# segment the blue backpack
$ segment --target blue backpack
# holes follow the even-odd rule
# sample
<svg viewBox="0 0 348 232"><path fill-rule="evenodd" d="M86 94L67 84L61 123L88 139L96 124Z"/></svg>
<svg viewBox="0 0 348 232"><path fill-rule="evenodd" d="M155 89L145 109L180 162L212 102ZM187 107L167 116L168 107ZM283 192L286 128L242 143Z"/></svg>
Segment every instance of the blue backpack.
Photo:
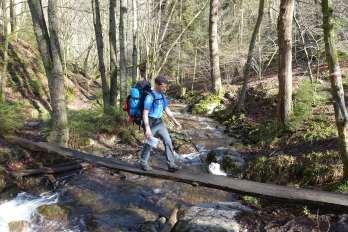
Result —
<svg viewBox="0 0 348 232"><path fill-rule="evenodd" d="M148 94L152 94L153 95L151 88L151 84L146 80L143 80L139 81L130 88L129 94L127 97L123 107L123 110L127 112L128 114L128 120L129 122L133 122L140 126L142 125L142 114L144 107L144 103L145 99Z"/></svg>

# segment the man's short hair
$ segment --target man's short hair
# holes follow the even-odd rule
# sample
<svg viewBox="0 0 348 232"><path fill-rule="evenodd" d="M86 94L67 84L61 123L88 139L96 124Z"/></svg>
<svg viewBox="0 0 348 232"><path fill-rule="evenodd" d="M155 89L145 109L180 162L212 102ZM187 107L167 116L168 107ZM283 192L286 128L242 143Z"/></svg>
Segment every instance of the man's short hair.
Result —
<svg viewBox="0 0 348 232"><path fill-rule="evenodd" d="M164 84L168 84L168 81L166 77L162 76L157 76L155 79L155 84L159 85Z"/></svg>

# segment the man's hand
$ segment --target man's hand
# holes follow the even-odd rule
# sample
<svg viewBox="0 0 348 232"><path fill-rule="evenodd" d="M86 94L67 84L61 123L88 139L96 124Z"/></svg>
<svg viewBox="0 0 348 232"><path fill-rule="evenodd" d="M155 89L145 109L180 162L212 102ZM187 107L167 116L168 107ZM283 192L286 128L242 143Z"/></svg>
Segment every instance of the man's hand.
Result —
<svg viewBox="0 0 348 232"><path fill-rule="evenodd" d="M148 116L149 111L145 109L143 112L143 120L145 127L145 138L149 138L153 136L152 135L151 129L149 125L149 121Z"/></svg>
<svg viewBox="0 0 348 232"><path fill-rule="evenodd" d="M174 122L176 126L177 131L178 130L181 130L182 129L182 125L176 120Z"/></svg>
<svg viewBox="0 0 348 232"><path fill-rule="evenodd" d="M174 124L178 127L175 129L179 130L183 129L182 128L181 124L176 120L173 114L169 108L170 107L166 107L165 110L165 112L169 118L170 118L173 123L174 121Z"/></svg>
<svg viewBox="0 0 348 232"><path fill-rule="evenodd" d="M145 133L145 137L149 139L150 138L153 136L150 128L148 128L150 127L146 128Z"/></svg>

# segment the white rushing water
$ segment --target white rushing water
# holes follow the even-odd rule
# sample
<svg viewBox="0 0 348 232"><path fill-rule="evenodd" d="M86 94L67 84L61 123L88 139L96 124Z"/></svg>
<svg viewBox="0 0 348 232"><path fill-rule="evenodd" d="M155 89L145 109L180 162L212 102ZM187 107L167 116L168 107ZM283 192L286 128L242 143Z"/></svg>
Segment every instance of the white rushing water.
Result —
<svg viewBox="0 0 348 232"><path fill-rule="evenodd" d="M37 208L43 205L47 205L54 204L58 202L58 193L45 193L38 196L33 196L27 193L19 193L14 199L4 202L0 203L0 231L5 232L9 231L8 223L16 221L26 221L30 223L33 219L34 214ZM31 227L29 231L33 231Z"/></svg>
<svg viewBox="0 0 348 232"><path fill-rule="evenodd" d="M214 175L218 175L227 176L227 175L221 168L220 164L219 163L215 163L213 162L209 164L208 169L210 173Z"/></svg>

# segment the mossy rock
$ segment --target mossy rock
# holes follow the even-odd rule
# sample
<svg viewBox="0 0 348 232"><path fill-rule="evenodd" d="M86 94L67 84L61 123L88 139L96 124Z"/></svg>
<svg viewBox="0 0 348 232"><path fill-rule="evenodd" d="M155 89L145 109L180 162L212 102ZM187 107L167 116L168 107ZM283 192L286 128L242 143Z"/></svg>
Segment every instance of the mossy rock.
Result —
<svg viewBox="0 0 348 232"><path fill-rule="evenodd" d="M228 156L224 156L222 162L222 169L227 173L232 175L236 175L241 173L242 169L242 165L235 160Z"/></svg>
<svg viewBox="0 0 348 232"><path fill-rule="evenodd" d="M130 144L136 143L135 142L134 129L130 127L125 127L127 128L121 128L118 134L119 137L121 141L121 143Z"/></svg>
<svg viewBox="0 0 348 232"><path fill-rule="evenodd" d="M22 220L20 221L13 221L9 223L8 222L9 232L25 232L30 231L29 228L30 230L30 225L28 221Z"/></svg>
<svg viewBox="0 0 348 232"><path fill-rule="evenodd" d="M230 175L236 176L237 175L241 174L241 173L245 166L245 162L244 157L234 149L220 148L212 150L207 154L206 162L209 163L219 163L224 171Z"/></svg>
<svg viewBox="0 0 348 232"><path fill-rule="evenodd" d="M210 115L219 108L222 104L222 100L220 96L216 95L208 95L203 99L193 106L192 113L202 115Z"/></svg>
<svg viewBox="0 0 348 232"><path fill-rule="evenodd" d="M77 191L75 197L77 204L82 205L86 205L96 210L96 211L100 210L104 210L101 208L103 207L100 203L99 205L100 197L97 193L87 190L84 191L78 192Z"/></svg>
<svg viewBox="0 0 348 232"><path fill-rule="evenodd" d="M287 155L278 155L280 156L268 157L262 156L249 163L248 167L245 174L246 178L249 179L260 182L270 182L278 184L286 184L296 182L303 170L300 168L304 166L299 159L298 161L295 157Z"/></svg>
<svg viewBox="0 0 348 232"><path fill-rule="evenodd" d="M206 232L225 232L240 231L240 226L236 218L240 214L244 212L247 213L251 213L251 209L247 207L242 205L238 202L219 202L217 203L204 203L200 205L193 206L184 211L178 218L178 221L172 231L177 232L189 231Z"/></svg>
<svg viewBox="0 0 348 232"><path fill-rule="evenodd" d="M196 149L193 144L189 142L186 138L177 136L176 134L172 133L171 135L174 148L175 151L179 154L186 154L193 153L197 152Z"/></svg>
<svg viewBox="0 0 348 232"><path fill-rule="evenodd" d="M39 207L37 211L43 217L48 220L50 220L66 222L68 221L69 210L68 209L56 204L54 205L44 205Z"/></svg>
<svg viewBox="0 0 348 232"><path fill-rule="evenodd" d="M11 155L11 150L8 148L0 148L0 164L2 164L8 161L9 159L10 161Z"/></svg>
<svg viewBox="0 0 348 232"><path fill-rule="evenodd" d="M145 222L140 226L139 231L142 232L154 232L161 231L161 227L163 227L163 224L162 224L157 221L147 221Z"/></svg>
<svg viewBox="0 0 348 232"><path fill-rule="evenodd" d="M24 123L26 116L24 113L24 109L23 105L19 104L5 103L0 103L0 122L1 120L0 127L0 134L5 135L12 134L17 130L21 128L24 124Z"/></svg>
<svg viewBox="0 0 348 232"><path fill-rule="evenodd" d="M289 155L281 155L269 157L264 156L260 157L249 163L247 168L244 173L245 178L260 182L269 182L284 185L297 185L301 186L316 185L331 185L338 182L343 177L343 167L338 152L327 151L329 152L314 152L301 157L297 157Z"/></svg>

